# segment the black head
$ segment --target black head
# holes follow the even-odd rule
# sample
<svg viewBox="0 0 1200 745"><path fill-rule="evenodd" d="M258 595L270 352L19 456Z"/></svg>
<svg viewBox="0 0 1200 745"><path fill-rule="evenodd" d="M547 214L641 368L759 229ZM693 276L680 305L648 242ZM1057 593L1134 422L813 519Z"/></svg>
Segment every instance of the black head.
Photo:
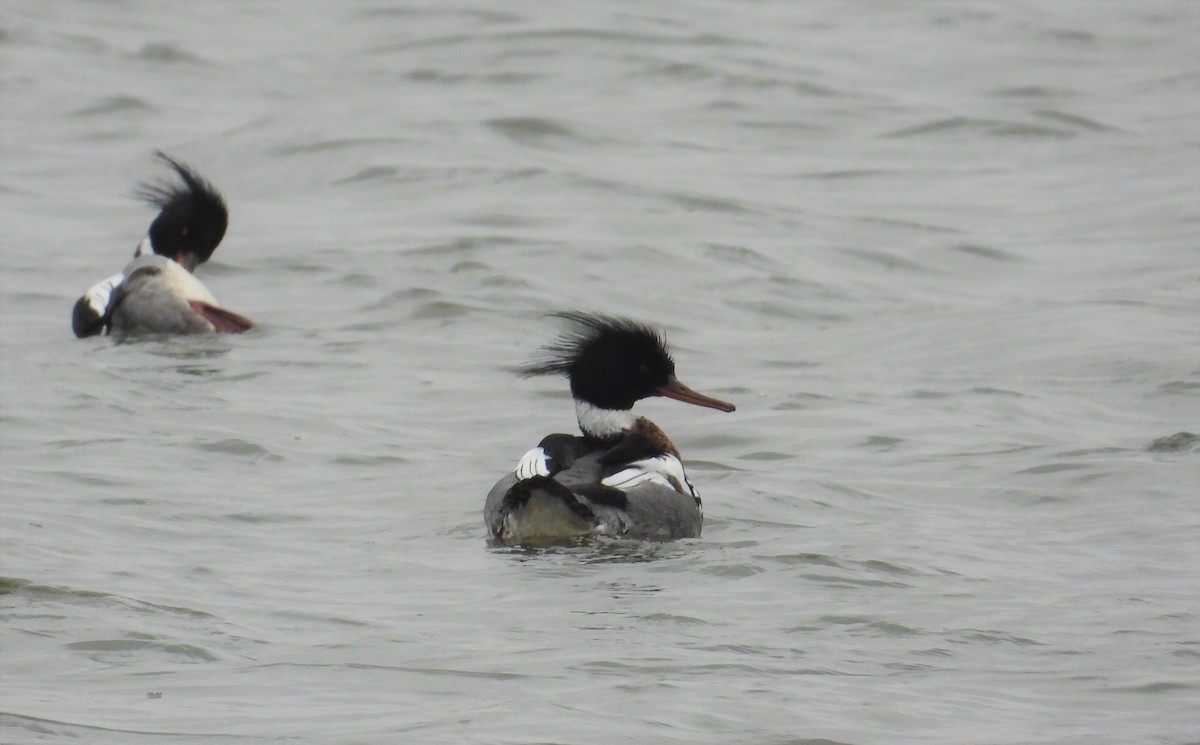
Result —
<svg viewBox="0 0 1200 745"><path fill-rule="evenodd" d="M572 323L574 327L545 349L543 357L520 370L526 376L560 373L568 377L573 396L602 409L629 410L639 399L663 395L699 405L731 411L733 406L690 390L676 380L674 363L661 333L650 327L629 319L579 312L564 312L553 314Z"/></svg>
<svg viewBox="0 0 1200 745"><path fill-rule="evenodd" d="M216 189L187 166L158 151L157 156L170 166L182 180L182 184L164 183L142 184L136 195L161 209L149 228L149 236L154 252L176 261L190 271L210 258L224 236L228 221L228 213L223 199Z"/></svg>

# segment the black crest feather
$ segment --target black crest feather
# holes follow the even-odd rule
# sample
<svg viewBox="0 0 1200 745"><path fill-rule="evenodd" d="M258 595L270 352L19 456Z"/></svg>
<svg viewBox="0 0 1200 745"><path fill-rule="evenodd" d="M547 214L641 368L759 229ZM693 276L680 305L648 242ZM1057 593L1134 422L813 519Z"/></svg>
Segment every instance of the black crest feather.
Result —
<svg viewBox="0 0 1200 745"><path fill-rule="evenodd" d="M574 326L541 350L541 356L518 369L523 378L551 374L569 375L576 364L599 343L606 342L614 346L621 345L664 357L673 364L665 340L660 332L649 326L631 319L601 314L576 311L564 311L548 314L552 317L566 320Z"/></svg>
<svg viewBox="0 0 1200 745"><path fill-rule="evenodd" d="M572 393L576 398L606 409L629 409L639 399L658 394L657 390L674 377L674 364L663 336L654 328L626 318L574 311L551 314L570 322L571 328L551 344L543 348L541 356L518 370L525 377L549 374L564 374L569 380Z"/></svg>
<svg viewBox="0 0 1200 745"><path fill-rule="evenodd" d="M136 197L161 209L183 200L194 200L205 205L213 211L226 212L227 208L221 195L214 186L189 166L172 158L161 151L156 151L155 155L173 169L182 181L182 185L165 181L155 183L147 182L140 183L135 193Z"/></svg>
<svg viewBox="0 0 1200 745"><path fill-rule="evenodd" d="M150 226L149 233L154 252L175 259L184 256L189 270L208 260L224 236L228 223L228 211L223 198L213 185L198 175L193 169L159 151L157 157L172 168L183 183L162 181L155 183L143 182L135 193L137 197L161 209L159 214Z"/></svg>

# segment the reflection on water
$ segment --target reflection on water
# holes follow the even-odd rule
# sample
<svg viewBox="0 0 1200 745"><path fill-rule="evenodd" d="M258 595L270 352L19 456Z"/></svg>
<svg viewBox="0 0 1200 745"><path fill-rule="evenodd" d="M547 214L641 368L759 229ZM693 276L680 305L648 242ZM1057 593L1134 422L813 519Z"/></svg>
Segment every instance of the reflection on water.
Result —
<svg viewBox="0 0 1200 745"><path fill-rule="evenodd" d="M553 560L569 559L571 563L590 564L651 562L666 559L678 559L686 556L691 549L688 541L663 542L620 539L609 536L579 536L555 541L547 541L516 547L505 546L491 539L486 540L489 550L496 554L510 556L518 561L535 563Z"/></svg>

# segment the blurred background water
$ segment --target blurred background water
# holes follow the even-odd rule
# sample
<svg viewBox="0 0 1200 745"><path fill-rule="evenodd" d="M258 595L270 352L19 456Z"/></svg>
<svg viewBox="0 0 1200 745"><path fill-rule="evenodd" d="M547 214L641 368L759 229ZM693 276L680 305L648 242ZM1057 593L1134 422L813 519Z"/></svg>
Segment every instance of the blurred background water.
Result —
<svg viewBox="0 0 1200 745"><path fill-rule="evenodd" d="M0 528L0 741L111 743L1198 743L1200 731L1200 416L1200 4L1187 0L1034 3L1020 0L797 2L203 2L9 0L0 9L0 452L4 504ZM512 374L558 327L544 314L567 307L625 314L666 328L684 382L739 406L730 416L655 399L639 406L678 442L707 507L704 538L661 545L598 544L532 551L489 548L480 515L486 489L544 434L575 427L565 383ZM136 182L165 176L156 148L190 163L224 192L232 217L225 243L197 274L226 305L262 324L246 336L116 343L70 336L69 307L85 288L123 267L154 213L130 198Z"/></svg>

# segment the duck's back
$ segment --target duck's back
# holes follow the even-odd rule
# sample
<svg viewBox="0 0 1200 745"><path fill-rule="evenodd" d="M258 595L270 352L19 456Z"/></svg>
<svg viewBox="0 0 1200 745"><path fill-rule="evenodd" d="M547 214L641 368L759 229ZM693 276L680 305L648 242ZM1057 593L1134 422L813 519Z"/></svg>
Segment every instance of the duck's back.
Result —
<svg viewBox="0 0 1200 745"><path fill-rule="evenodd" d="M212 325L194 311L189 301L197 301L216 305L215 299L202 283L174 261L157 255L146 255L134 260L126 269L126 278L112 298L110 312L112 334L178 334L205 333L213 330Z"/></svg>
<svg viewBox="0 0 1200 745"><path fill-rule="evenodd" d="M517 543L529 540L555 540L579 535L598 534L641 539L671 539L700 536L703 513L696 498L661 483L661 479L632 477L624 480L630 485L623 488L603 485L605 478L628 467L637 472L638 464L627 464L615 468L604 460L606 449L594 449L581 454L568 467L552 476L538 476L522 480L512 473L505 476L490 491L485 504L485 521L493 537L507 543Z"/></svg>
<svg viewBox="0 0 1200 745"><path fill-rule="evenodd" d="M203 284L179 264L165 257L151 254L136 259L126 268L126 277L112 297L108 311L111 333L119 335L161 334L196 334L216 331L238 333L252 328L254 324L246 318L220 307L213 296Z"/></svg>

